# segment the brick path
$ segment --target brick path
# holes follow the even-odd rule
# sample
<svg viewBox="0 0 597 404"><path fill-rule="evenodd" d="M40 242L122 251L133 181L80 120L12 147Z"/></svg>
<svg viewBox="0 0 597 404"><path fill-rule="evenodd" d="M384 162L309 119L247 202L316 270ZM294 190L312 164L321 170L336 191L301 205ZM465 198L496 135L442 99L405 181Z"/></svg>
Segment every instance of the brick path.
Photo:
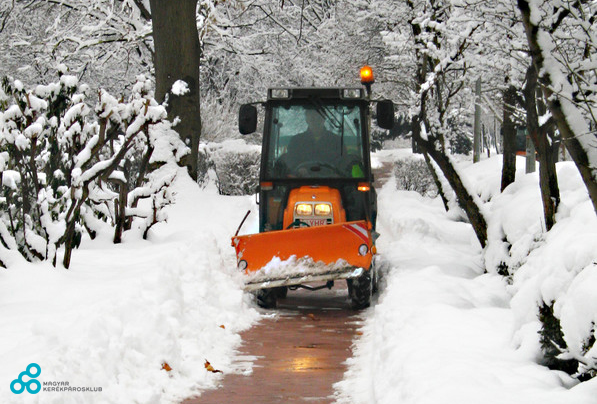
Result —
<svg viewBox="0 0 597 404"><path fill-rule="evenodd" d="M351 354L351 345L360 320L359 314L351 310L344 281L337 281L334 289L311 292L303 290L290 291L287 298L278 300L278 309L264 312L277 314L272 318L262 320L259 324L242 334L243 344L240 349L240 355L256 356L257 360L253 364L253 373L247 376L238 374L225 375L219 389L205 392L198 398L186 400L183 404L198 404L257 403L261 404L276 403L330 403L334 401L330 396L333 392L333 384L341 380L346 369L344 362Z"/></svg>

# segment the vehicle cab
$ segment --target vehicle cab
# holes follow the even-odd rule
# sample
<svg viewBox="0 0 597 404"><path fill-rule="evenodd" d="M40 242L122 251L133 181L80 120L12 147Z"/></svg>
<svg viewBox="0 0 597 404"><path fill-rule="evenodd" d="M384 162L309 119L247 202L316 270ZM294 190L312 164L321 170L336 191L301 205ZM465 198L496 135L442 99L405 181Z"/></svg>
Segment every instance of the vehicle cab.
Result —
<svg viewBox="0 0 597 404"><path fill-rule="evenodd" d="M365 219L374 223L376 208L369 149L369 125L370 117L369 102L362 88L295 88L291 89L269 89L265 108L265 121L263 137L259 195L260 205L260 231L281 230L291 225L300 226L324 225L342 221Z"/></svg>

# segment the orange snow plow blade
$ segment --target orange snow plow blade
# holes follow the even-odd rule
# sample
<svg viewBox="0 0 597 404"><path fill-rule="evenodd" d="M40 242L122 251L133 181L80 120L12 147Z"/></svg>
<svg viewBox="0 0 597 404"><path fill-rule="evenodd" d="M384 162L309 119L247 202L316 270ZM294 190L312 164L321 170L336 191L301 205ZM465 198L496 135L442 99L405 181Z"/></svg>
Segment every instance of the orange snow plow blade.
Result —
<svg viewBox="0 0 597 404"><path fill-rule="evenodd" d="M238 267L248 275L245 290L255 290L264 288L295 285L307 282L354 278L360 276L363 270L369 270L371 264L373 244L369 222L364 221L356 221L329 225L275 231L232 237L232 245L236 251Z"/></svg>

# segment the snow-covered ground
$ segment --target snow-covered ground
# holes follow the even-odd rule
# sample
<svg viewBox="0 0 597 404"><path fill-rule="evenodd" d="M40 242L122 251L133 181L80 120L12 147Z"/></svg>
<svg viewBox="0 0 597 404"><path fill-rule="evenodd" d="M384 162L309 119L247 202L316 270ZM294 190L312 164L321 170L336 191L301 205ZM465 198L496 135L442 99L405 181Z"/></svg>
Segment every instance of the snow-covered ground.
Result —
<svg viewBox="0 0 597 404"><path fill-rule="evenodd" d="M576 384L569 376L538 365L538 322L535 308L540 299L555 298L555 313L567 315L562 324L573 349L587 334L586 324L597 320L596 280L597 242L597 220L573 164L561 163L559 169L562 203L556 227L547 235L542 234L541 209L536 174L526 175L520 169L515 183L504 194L499 194L500 157L473 165L464 161L460 167L482 200L490 223L490 248L483 255L471 227L457 219L461 215L444 213L441 201L424 198L413 192L397 191L391 180L379 193L379 250L387 268L385 287L376 305L364 312L363 332L355 342L355 351L344 380L336 385L339 403L459 404L496 403L595 403L597 380ZM214 388L223 375L209 372L204 366L206 360L225 374L250 368L251 361L239 365L234 350L241 343L239 333L260 319L251 298L242 292L230 238L247 209L254 209L242 233L257 231L254 197L220 197L212 185L201 191L182 171L175 184L176 203L168 209L168 222L154 226L146 242L133 232L126 233L123 244L113 245L107 234L101 240L87 240L74 252L71 270L55 269L46 264L17 263L0 271L0 403L173 403L207 388ZM102 388L101 392L43 391L38 394L12 394L10 384L33 361L41 367L40 382L68 382L68 387ZM376 166L410 155L407 149L377 152L372 160ZM517 271L510 284L494 270L504 258ZM511 245L507 255L501 241L505 237ZM161 369L166 362L172 371Z"/></svg>
<svg viewBox="0 0 597 404"><path fill-rule="evenodd" d="M176 183L177 203L168 209L168 223L155 225L147 242L136 234L126 234L123 244L113 245L109 239L86 241L74 252L71 270L55 269L46 264L23 264L0 270L0 369L0 403L164 403L177 402L199 390L215 386L221 374L209 373L204 366L206 359L217 369L228 373L233 370L234 349L240 344L239 332L248 327L259 317L250 298L240 290L240 283L235 270L236 264L230 238L246 211L254 205L249 197L220 197L214 189L200 190L182 171ZM40 382L68 382L68 387L101 388L102 392L42 391L34 395L25 392L17 396L10 391L10 384L31 362L41 366ZM256 214L245 226L249 230L254 229ZM161 369L165 362L172 370L168 372ZM52 388L66 387L62 383Z"/></svg>
<svg viewBox="0 0 597 404"><path fill-rule="evenodd" d="M537 305L542 297L556 299L556 313L568 310L567 325L562 321L569 346L590 334L591 321L597 320L596 296L597 222L585 189L574 166L569 162L558 164L562 201L558 223L546 237L541 236L541 204L536 174L524 175L524 160L518 160L517 182L500 195L501 156L473 165L465 162L460 169L484 201L490 224L490 241L496 246L483 255L471 227L446 214L439 199L426 199L413 192L396 191L394 184L388 183L379 194L379 249L389 269L385 278L387 285L377 304L369 310L344 380L336 385L338 402L351 404L388 403L412 404L539 403L596 403L597 380L577 384L566 374L550 370L536 363L539 356ZM500 239L505 233L512 246L509 259L511 265L520 266L511 284L491 268L485 273L484 260L496 262L501 255ZM581 270L584 279L573 283L571 278Z"/></svg>

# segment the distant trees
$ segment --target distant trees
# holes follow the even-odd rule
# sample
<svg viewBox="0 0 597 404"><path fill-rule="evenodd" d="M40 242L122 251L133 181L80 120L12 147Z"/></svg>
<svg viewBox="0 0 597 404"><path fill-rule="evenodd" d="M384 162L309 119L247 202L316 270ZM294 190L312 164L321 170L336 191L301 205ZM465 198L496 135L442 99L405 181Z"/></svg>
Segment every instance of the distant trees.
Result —
<svg viewBox="0 0 597 404"><path fill-rule="evenodd" d="M597 132L597 95L595 89L597 78L594 63L597 52L597 40L595 33L597 26L597 5L593 2L555 2L545 1L533 3L526 0L518 0L517 4L521 14L534 67L539 74L538 79L546 99L549 111L584 181L597 215Z"/></svg>
<svg viewBox="0 0 597 404"><path fill-rule="evenodd" d="M0 5L0 61L12 72L26 65L24 77L48 77L56 63L67 62L72 74L120 87L139 72L150 68L154 60L158 100L167 97L170 118L182 118L176 128L194 152L186 161L195 174L199 136L225 138L235 128L228 122L234 119L236 104L258 98L270 85L356 85L356 70L364 63L374 64L377 74L376 93L393 99L415 122L413 133L421 145L428 144L426 154L452 152L467 145L462 138L470 119L466 114L472 104L471 83L481 75L486 82L493 82L494 100L498 93L504 94L510 117L504 117L503 132L513 134L516 125L526 122L540 158L552 158L560 135L564 137L595 205L595 103L595 74L590 61L594 54L595 5L585 2L537 2L502 0L495 2L464 1L314 0L302 2L271 0L250 3L180 0L166 2L150 1L155 18L146 2L138 0L99 1L92 5L84 0L65 2L14 2ZM546 226L551 227L558 202L557 181L554 164L547 160L540 165ZM514 180L513 159L505 159L502 189ZM203 126L199 104L200 90L209 109ZM175 80L185 81L187 90L171 92ZM534 91L530 65L539 74ZM449 171L449 161L441 164ZM529 16L536 12L540 21Z"/></svg>
<svg viewBox="0 0 597 404"><path fill-rule="evenodd" d="M217 8L220 13L228 15L228 22L218 25L218 29L209 30L203 38L204 50L202 57L202 84L205 97L215 98L223 106L232 101L240 103L262 98L270 86L310 86L359 85L358 72L362 65L368 63L376 66L378 78L384 77L375 87L376 93L390 96L390 86L389 74L394 74L384 59L386 52L380 33L385 27L382 17L372 12L365 1L345 1L314 0L302 2L271 0L245 3L246 8L229 6L229 2L219 2Z"/></svg>
<svg viewBox="0 0 597 404"><path fill-rule="evenodd" d="M70 0L66 1L5 1L0 3L0 75L17 74L22 81L32 83L51 83L55 78L55 70L60 63L68 66L70 73L92 85L105 88L109 91L119 93L132 85L137 75L150 73L152 62L152 48L151 27L147 20L147 10L138 7L131 0L104 0L100 1Z"/></svg>

